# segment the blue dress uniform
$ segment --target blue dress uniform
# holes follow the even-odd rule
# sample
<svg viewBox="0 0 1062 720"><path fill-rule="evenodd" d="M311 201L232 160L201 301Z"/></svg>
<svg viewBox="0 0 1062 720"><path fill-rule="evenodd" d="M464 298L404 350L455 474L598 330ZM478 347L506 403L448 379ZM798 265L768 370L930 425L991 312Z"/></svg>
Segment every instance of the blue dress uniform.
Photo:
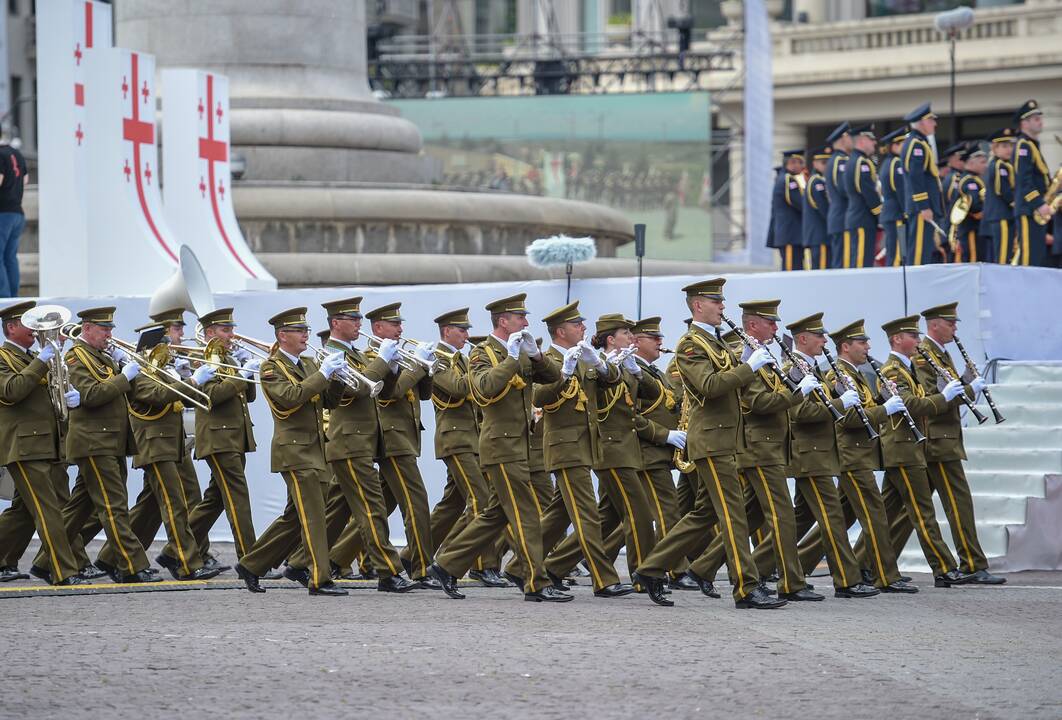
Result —
<svg viewBox="0 0 1062 720"><path fill-rule="evenodd" d="M959 181L964 173L964 169L951 167L950 163L952 156L958 155L966 152L968 146L964 143L957 143L945 149L938 160L940 164L949 168L944 184L945 188L945 206L949 207L957 200L959 189Z"/></svg>
<svg viewBox="0 0 1062 720"><path fill-rule="evenodd" d="M1012 163L994 156L988 163L985 176L985 193L984 208L981 224L981 233L990 238L989 248L984 261L1005 264L1009 262L1013 252L1014 180L1014 172ZM1016 134L1012 128L1006 127L995 132L987 139L992 143L1013 142Z"/></svg>
<svg viewBox="0 0 1062 720"><path fill-rule="evenodd" d="M830 250L827 221L830 204L823 175L813 170L807 181L803 199L802 226L802 236L808 269L826 269L830 267ZM832 148L826 146L817 150L812 160L828 160L832 152Z"/></svg>
<svg viewBox="0 0 1062 720"><path fill-rule="evenodd" d="M1046 192L1050 182L1050 175L1040 149L1039 142L1026 134L1019 132L1014 155L1014 172L1015 176L1014 197L1016 239L1018 246L1018 265L1042 266L1046 264L1046 243L1047 225L1040 225L1034 218L1036 211L1045 201ZM1016 112L1015 119L1016 123L1035 114L1042 114L1036 101L1030 99Z"/></svg>
<svg viewBox="0 0 1062 720"><path fill-rule="evenodd" d="M881 140L883 160L880 170L881 187L883 199L883 208L880 219L884 237L886 266L900 266L903 262L902 246L898 239L903 235L904 225L903 180L902 160L890 150L893 143L902 141L906 134L906 128L900 127L885 135Z"/></svg>
<svg viewBox="0 0 1062 720"><path fill-rule="evenodd" d="M939 225L943 220L943 194L933 150L925 135L913 127L904 142L901 152L904 174L904 205L907 218L907 265L924 265L941 261L942 256L937 247L937 242L943 243L945 238L933 238L937 231L918 215L922 210L931 209L934 221ZM933 115L930 105L926 103L905 116L904 121L912 123Z"/></svg>
<svg viewBox="0 0 1062 720"><path fill-rule="evenodd" d="M847 164L843 179L843 187L848 199L845 220L845 237L844 242L846 253L843 263L845 268L862 268L874 266L878 220L883 208L883 200L878 187L878 177L874 161L857 148L853 148ZM873 134L873 125L856 129L856 134Z"/></svg>
<svg viewBox="0 0 1062 720"><path fill-rule="evenodd" d="M825 177L826 189L829 202L827 229L830 241L830 268L839 268L843 266L845 233L844 222L847 206L847 198L841 186L848 156L844 151L834 148L830 158L827 162ZM831 145L850 131L850 124L846 121L833 130L826 139L826 144Z"/></svg>
<svg viewBox="0 0 1062 720"><path fill-rule="evenodd" d="M957 247L953 262L985 262L987 241L980 236L980 229L983 213L985 185L981 177L973 173L967 172L959 177L956 202L965 197L970 198L970 207L966 217L956 230L955 235Z"/></svg>
<svg viewBox="0 0 1062 720"><path fill-rule="evenodd" d="M802 215L802 178L798 181L797 176L786 171L784 164L790 157L802 155L803 150L792 150L783 152L783 167L779 171L775 181L772 196L772 221L773 247L777 248L781 255L782 269L788 271L804 269L803 260Z"/></svg>

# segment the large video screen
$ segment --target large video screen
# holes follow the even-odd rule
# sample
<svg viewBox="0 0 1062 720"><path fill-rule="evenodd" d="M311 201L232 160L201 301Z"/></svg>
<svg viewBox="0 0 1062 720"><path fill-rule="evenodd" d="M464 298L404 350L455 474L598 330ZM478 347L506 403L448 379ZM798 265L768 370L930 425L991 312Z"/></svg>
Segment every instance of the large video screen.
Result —
<svg viewBox="0 0 1062 720"><path fill-rule="evenodd" d="M603 204L621 212L634 223L646 223L646 258L689 260L712 259L710 149L711 115L707 92L608 95L452 98L389 101L422 131L426 152L440 163L438 182L449 186L478 187ZM619 256L634 256L632 242L619 248Z"/></svg>

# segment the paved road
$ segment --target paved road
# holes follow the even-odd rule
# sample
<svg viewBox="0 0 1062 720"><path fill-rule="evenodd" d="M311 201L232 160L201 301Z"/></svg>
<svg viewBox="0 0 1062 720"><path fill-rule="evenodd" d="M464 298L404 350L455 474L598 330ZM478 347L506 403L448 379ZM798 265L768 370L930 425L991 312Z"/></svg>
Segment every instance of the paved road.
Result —
<svg viewBox="0 0 1062 720"><path fill-rule="evenodd" d="M932 589L929 577L915 577L924 590L916 596L885 596L863 601L833 599L772 612L736 611L729 600L710 600L697 593L677 592L675 608L659 608L640 595L617 600L594 599L586 585L575 588L576 601L559 607L524 602L516 590L469 589L467 601L453 601L431 590L397 597L360 588L345 598L311 598L287 582L272 583L265 596L229 590L0 599L5 631L0 644L5 692L0 717L243 717L370 713L405 718L444 711L468 716L548 714L557 717L590 710L597 717L806 716L825 718L877 717L1052 718L1062 717L1062 649L1057 624L1062 614L1062 573L1019 573L1003 588Z"/></svg>

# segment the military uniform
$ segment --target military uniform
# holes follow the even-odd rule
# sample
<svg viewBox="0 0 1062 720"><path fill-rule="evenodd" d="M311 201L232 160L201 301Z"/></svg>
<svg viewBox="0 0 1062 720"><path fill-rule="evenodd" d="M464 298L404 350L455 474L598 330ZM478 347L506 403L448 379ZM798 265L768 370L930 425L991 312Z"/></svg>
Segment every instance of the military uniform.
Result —
<svg viewBox="0 0 1062 720"><path fill-rule="evenodd" d="M816 170L812 170L804 189L801 222L802 243L805 251L805 264L808 270L817 269L821 270L830 267L830 240L828 232L828 221L830 201L826 189L825 177ZM833 149L828 145L814 152L813 160L829 160Z"/></svg>
<svg viewBox="0 0 1062 720"><path fill-rule="evenodd" d="M942 261L941 251L937 249L945 240L919 213L927 209L932 211L934 221L940 226L944 219L943 193L933 149L925 135L913 127L908 133L901 150L904 174L904 208L907 218L907 265L923 265ZM912 123L928 117L935 117L928 103L906 115L904 121Z"/></svg>
<svg viewBox="0 0 1062 720"><path fill-rule="evenodd" d="M990 254L984 261L1005 264L1009 262L1013 253L1014 221L1014 169L1012 164L1002 158L994 156L989 161L986 172L985 183L984 213L982 217L981 232L991 238ZM1000 143L1012 143L1016 140L1014 131L1008 127L994 132L988 139L994 148Z"/></svg>
<svg viewBox="0 0 1062 720"><path fill-rule="evenodd" d="M347 594L335 588L330 576L325 514L325 493L330 477L326 461L323 410L337 405L340 394L339 383L328 378L309 357L292 357L278 347L261 368L260 375L263 393L274 419L274 430L271 447L271 471L282 475L287 486L288 498L283 514L272 523L239 561L235 569L253 591L259 591L257 577L280 564L300 538L310 556L308 586L311 594ZM306 308L295 308L275 315L270 321L278 333L306 330Z"/></svg>
<svg viewBox="0 0 1062 720"><path fill-rule="evenodd" d="M885 254L885 265L897 267L903 264L904 258L901 237L905 242L903 162L892 150L892 144L901 143L906 135L906 129L902 127L892 131L881 138L882 154L883 158L880 173L883 206L880 221L884 236Z"/></svg>
<svg viewBox="0 0 1062 720"><path fill-rule="evenodd" d="M968 203L968 210L965 218L957 227L949 231L955 240L954 255L953 262L971 262L987 261L988 238L982 236L981 230L986 189L984 180L974 172L966 171L958 179L954 201L949 206L949 213L961 201ZM984 156L984 152L975 144L963 155L964 163L978 156Z"/></svg>
<svg viewBox="0 0 1062 720"><path fill-rule="evenodd" d="M831 132L826 140L826 145L833 145L833 151L828 161L824 178L829 202L827 224L827 230L830 241L830 268L840 268L844 266L846 241L850 245L850 239L845 230L845 219L847 211L847 197L843 188L843 179L849 155L834 144L850 132L851 126L846 120Z"/></svg>
<svg viewBox="0 0 1062 720"><path fill-rule="evenodd" d="M883 199L878 187L877 170L873 160L857 148L853 148L845 168L843 179L843 188L847 201L844 224L845 234L843 267L848 268L872 267L874 263L878 221L883 208ZM873 136L873 124L853 129L853 134Z"/></svg>
<svg viewBox="0 0 1062 720"><path fill-rule="evenodd" d="M30 350L9 340L0 347L0 462L11 474L25 514L31 519L30 534L35 526L42 543L42 553L47 559L46 564L36 567L35 575L44 575L54 584L69 584L82 567L72 548L63 524L62 501L67 481L65 466L60 460L60 428L49 393L48 382L49 365ZM23 313L35 306L34 302L21 302L0 310L0 324L20 319ZM6 561L5 567L17 566L17 556ZM3 538L6 543L13 539L10 535Z"/></svg>
<svg viewBox="0 0 1062 720"><path fill-rule="evenodd" d="M1041 151L1039 141L1023 132L1018 133L1014 157L1014 206L1015 228L1018 257L1017 265L1042 266L1046 264L1046 242L1047 226L1037 223L1034 216L1040 206L1044 204L1047 190L1051 182L1051 176ZM1042 113L1037 102L1030 99L1015 114L1015 124L1033 115Z"/></svg>
<svg viewBox="0 0 1062 720"><path fill-rule="evenodd" d="M533 357L521 350L515 359L509 355L506 342L492 334L472 351L469 370L470 395L483 412L480 433L480 455L483 471L494 490L486 507L437 557L431 573L444 581L444 590L452 597L460 597L452 581L452 577L460 577L471 567L477 557L493 547L499 533L508 525L515 545L528 569L524 582L525 597L535 600L571 599L565 595L554 596L544 567L540 519L530 483L529 460L529 434L534 421L532 409L532 382L549 383L559 380L560 370L552 361L539 353ZM485 307L492 315L527 314L524 293L490 303Z"/></svg>
<svg viewBox="0 0 1062 720"><path fill-rule="evenodd" d="M792 157L798 157L803 154L801 150L791 150L783 152L783 167L779 170L773 187L771 210L773 237L773 246L778 249L781 257L781 269L787 271L800 270L804 269L802 229L802 193L804 179L786 171L784 164Z"/></svg>

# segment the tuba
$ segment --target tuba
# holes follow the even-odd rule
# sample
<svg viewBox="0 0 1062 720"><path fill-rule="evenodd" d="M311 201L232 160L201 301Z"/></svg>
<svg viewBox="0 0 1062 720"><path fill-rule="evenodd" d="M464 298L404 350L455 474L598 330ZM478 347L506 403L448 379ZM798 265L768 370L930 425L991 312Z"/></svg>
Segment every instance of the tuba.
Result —
<svg viewBox="0 0 1062 720"><path fill-rule="evenodd" d="M67 308L56 305L43 305L34 307L22 315L21 321L24 326L34 331L41 347L47 344L54 346L55 354L49 362L48 387L50 398L57 417L62 423L69 418L69 410L66 404L65 394L70 391L69 372L62 355L61 348L64 337L61 329L70 322L71 312Z"/></svg>

